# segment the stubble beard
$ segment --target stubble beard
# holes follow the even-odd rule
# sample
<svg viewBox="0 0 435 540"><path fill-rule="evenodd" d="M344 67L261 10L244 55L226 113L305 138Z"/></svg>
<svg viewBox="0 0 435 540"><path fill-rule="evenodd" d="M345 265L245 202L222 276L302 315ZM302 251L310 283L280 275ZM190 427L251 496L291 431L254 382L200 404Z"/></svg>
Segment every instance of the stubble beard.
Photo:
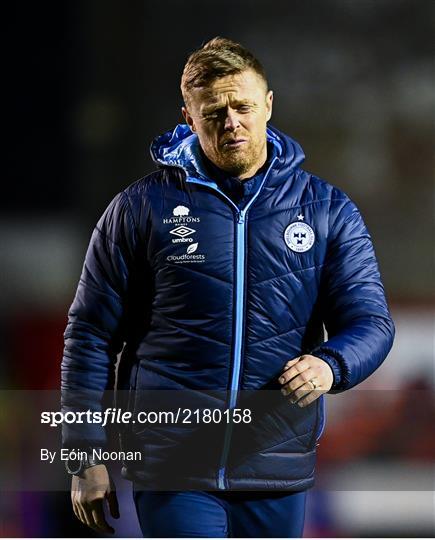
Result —
<svg viewBox="0 0 435 540"><path fill-rule="evenodd" d="M225 149L225 147L219 152L215 152L213 160L217 166L232 176L238 177L246 173L258 163L258 169L261 165L260 161L266 141L259 141L253 142L252 140L247 143L245 148ZM256 170L252 173L255 174Z"/></svg>

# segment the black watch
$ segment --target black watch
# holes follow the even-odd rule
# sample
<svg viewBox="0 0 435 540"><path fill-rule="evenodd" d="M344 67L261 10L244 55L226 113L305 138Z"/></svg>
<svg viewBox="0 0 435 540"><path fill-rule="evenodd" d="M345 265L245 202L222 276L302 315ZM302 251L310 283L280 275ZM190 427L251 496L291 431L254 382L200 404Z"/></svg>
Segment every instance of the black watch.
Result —
<svg viewBox="0 0 435 540"><path fill-rule="evenodd" d="M89 448L85 450L76 450L70 453L75 457L68 457L65 461L65 465L66 469L69 474L78 476L86 469L102 463L102 461L96 457L94 450L101 450L98 448Z"/></svg>

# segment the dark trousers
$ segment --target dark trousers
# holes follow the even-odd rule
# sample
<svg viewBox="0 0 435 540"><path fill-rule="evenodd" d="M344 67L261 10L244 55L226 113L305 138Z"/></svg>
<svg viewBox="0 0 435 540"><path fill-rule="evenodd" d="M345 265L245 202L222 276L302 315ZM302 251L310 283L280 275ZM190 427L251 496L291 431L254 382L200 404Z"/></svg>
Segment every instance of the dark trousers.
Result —
<svg viewBox="0 0 435 540"><path fill-rule="evenodd" d="M291 537L302 537L305 513L306 491L292 492L274 492L270 491L254 492L182 491L142 491L138 486L134 486L133 495L143 537Z"/></svg>

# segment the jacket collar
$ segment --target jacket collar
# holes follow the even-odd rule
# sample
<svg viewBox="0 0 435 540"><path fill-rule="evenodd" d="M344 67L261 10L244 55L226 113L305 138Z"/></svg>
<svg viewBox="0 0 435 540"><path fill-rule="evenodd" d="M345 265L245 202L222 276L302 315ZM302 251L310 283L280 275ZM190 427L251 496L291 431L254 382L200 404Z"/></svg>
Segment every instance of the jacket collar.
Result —
<svg viewBox="0 0 435 540"><path fill-rule="evenodd" d="M150 147L151 156L158 165L178 167L185 171L187 181L193 181L215 186L214 182L207 177L206 168L201 155L198 138L186 124L179 124L174 129L155 138ZM305 155L299 144L287 135L268 124L267 131L267 141L273 145L276 158L272 167L268 184L272 185L280 183L286 179L290 173L304 161Z"/></svg>

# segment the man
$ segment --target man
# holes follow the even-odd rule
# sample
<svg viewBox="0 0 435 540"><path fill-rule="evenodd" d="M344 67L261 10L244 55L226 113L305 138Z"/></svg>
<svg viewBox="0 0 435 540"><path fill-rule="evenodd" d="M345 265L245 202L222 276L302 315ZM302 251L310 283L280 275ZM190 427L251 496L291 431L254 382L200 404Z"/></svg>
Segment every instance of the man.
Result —
<svg viewBox="0 0 435 540"><path fill-rule="evenodd" d="M323 394L346 391L368 377L383 362L393 342L394 328L386 303L371 240L357 208L343 192L300 168L305 154L296 142L267 123L271 119L273 95L260 62L242 45L217 37L189 56L182 76L183 112L186 123L155 139L150 150L160 169L118 193L99 221L92 236L77 293L69 313L62 370L62 404L64 410L101 409L104 391L113 387L115 356L123 347L117 386L130 388L127 409L137 414L156 402L152 391L168 391L176 402L179 391L192 392L202 403L232 414L249 408L253 422L226 421L219 432L200 425L187 431L173 425L129 426L123 433L123 448L144 448L144 459L133 464L124 462L123 474L134 481L134 498L144 536L302 536L306 490L313 485L316 448L324 426ZM107 498L112 516L118 517L116 495L104 463L85 459L72 473L72 501L77 518L100 532L111 532L103 513L103 500ZM63 441L66 447L103 447L108 443L103 426L64 426ZM323 323L329 336L324 342Z"/></svg>

